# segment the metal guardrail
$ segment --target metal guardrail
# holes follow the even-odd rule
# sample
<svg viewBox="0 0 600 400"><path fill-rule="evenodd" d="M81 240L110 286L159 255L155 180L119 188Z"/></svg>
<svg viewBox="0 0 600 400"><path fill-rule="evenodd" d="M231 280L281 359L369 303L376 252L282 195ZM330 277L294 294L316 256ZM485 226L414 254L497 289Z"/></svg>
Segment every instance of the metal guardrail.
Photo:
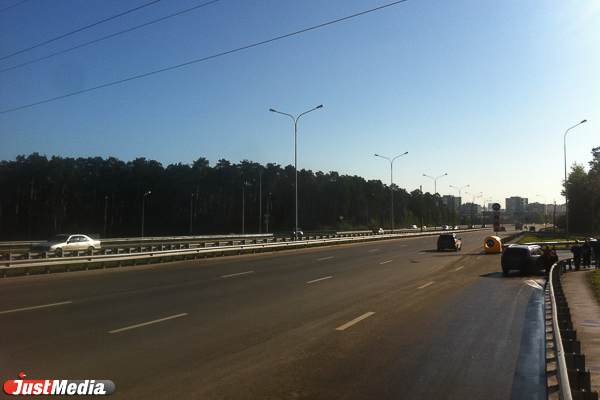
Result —
<svg viewBox="0 0 600 400"><path fill-rule="evenodd" d="M581 354L581 343L577 339L577 331L573 329L573 323L571 319L570 311L560 281L560 277L566 270L567 265L571 265L573 259L563 259L554 264L551 269L546 290L551 307L552 319L552 340L554 344L555 358L557 363L558 391L560 400L598 400L598 392L591 392L591 381L590 372L585 370L585 355Z"/></svg>
<svg viewBox="0 0 600 400"><path fill-rule="evenodd" d="M70 271L70 266L77 265L84 265L86 270L93 264L101 264L100 268L106 268L107 263L116 263L118 267L123 266L123 262L131 261L133 266L141 262L150 263L157 258L161 263L165 258L169 261L175 261L180 257L184 259L188 257L195 259L200 257L205 258L211 255L215 258L217 255L251 253L262 252L268 249L272 250L283 249L305 248L320 245L330 245L362 241L392 239L401 237L424 236L436 235L440 233L433 231L423 232L417 231L412 233L357 236L343 236L335 238L327 237L317 238L310 240L263 243L240 244L236 245L230 240L226 246L220 246L222 241L216 242L219 246L211 247L201 247L200 243L197 248L188 243L183 249L162 249L162 245L145 252L131 253L131 245L124 248L125 252L118 252L111 254L102 254L98 255L88 254L81 256L25 259L13 260L2 260L0 266L0 274L6 278L9 270L25 269L28 276L31 268L45 268L45 273L50 273L50 267L65 266L67 271ZM145 246L136 246L140 250Z"/></svg>

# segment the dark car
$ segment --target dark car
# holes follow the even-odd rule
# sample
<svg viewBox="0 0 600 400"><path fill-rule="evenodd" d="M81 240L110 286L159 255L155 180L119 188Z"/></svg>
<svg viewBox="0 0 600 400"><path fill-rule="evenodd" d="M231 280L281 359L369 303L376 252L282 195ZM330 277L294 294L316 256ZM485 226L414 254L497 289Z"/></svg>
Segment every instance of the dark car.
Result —
<svg viewBox="0 0 600 400"><path fill-rule="evenodd" d="M461 239L457 237L456 233L445 233L439 235L437 242L437 251L443 251L444 249L448 249L458 251L462 249L462 244Z"/></svg>
<svg viewBox="0 0 600 400"><path fill-rule="evenodd" d="M507 276L510 270L518 270L527 274L536 274L543 269L543 249L538 245L511 245L503 251L501 258L501 265L503 273Z"/></svg>
<svg viewBox="0 0 600 400"><path fill-rule="evenodd" d="M501 233L502 232L506 232L506 228L503 226L501 227L500 228Z"/></svg>
<svg viewBox="0 0 600 400"><path fill-rule="evenodd" d="M375 234L384 234L384 230L381 228L376 228L372 230L372 233Z"/></svg>

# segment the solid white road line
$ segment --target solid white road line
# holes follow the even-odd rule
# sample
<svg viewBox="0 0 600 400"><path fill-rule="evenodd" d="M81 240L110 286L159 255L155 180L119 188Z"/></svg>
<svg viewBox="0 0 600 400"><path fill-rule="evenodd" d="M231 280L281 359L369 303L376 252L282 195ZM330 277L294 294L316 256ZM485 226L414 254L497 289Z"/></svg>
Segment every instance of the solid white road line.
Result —
<svg viewBox="0 0 600 400"><path fill-rule="evenodd" d="M389 261L381 262L380 265L381 265L389 263L393 261L394 260L387 260Z"/></svg>
<svg viewBox="0 0 600 400"><path fill-rule="evenodd" d="M2 311L0 313L1 314L14 312L23 311L35 309L48 307L60 305L68 304L72 303L72 301L69 301L65 302L51 304L24 308L12 310Z"/></svg>
<svg viewBox="0 0 600 400"><path fill-rule="evenodd" d="M239 273L227 275L221 276L222 278L235 276L242 275L246 274L253 273L253 271L247 271L245 272Z"/></svg>
<svg viewBox="0 0 600 400"><path fill-rule="evenodd" d="M430 282L419 287L418 288L418 289L422 289L431 285L435 283L433 282L434 281Z"/></svg>
<svg viewBox="0 0 600 400"><path fill-rule="evenodd" d="M181 314L156 320L136 325L119 329L111 331L108 332L110 333L115 333L140 327L168 320L180 317L187 315L187 313L182 313L184 314Z"/></svg>
<svg viewBox="0 0 600 400"><path fill-rule="evenodd" d="M353 325L357 323L374 314L374 312L367 312L361 316L335 329L340 331L344 330Z"/></svg>
<svg viewBox="0 0 600 400"><path fill-rule="evenodd" d="M316 282L321 281L332 278L332 276L327 276L329 277L326 277L318 279L312 281L306 282L308 284Z"/></svg>
<svg viewBox="0 0 600 400"><path fill-rule="evenodd" d="M317 259L317 261L325 260L335 258L332 256L330 257L328 257Z"/></svg>

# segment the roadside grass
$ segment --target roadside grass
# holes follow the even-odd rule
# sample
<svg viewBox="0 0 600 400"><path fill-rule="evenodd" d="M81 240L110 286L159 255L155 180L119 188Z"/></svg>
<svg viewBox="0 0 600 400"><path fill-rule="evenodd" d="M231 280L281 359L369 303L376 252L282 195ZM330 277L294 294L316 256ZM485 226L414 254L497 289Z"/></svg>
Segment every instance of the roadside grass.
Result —
<svg viewBox="0 0 600 400"><path fill-rule="evenodd" d="M562 237L547 235L542 235L528 234L521 238L518 242L520 244L528 243L551 242L566 242L566 238ZM582 237L572 237L570 241L578 240L582 241L586 239Z"/></svg>
<svg viewBox="0 0 600 400"><path fill-rule="evenodd" d="M600 305L600 270L595 270L591 275L589 279L589 281L596 296L596 298Z"/></svg>

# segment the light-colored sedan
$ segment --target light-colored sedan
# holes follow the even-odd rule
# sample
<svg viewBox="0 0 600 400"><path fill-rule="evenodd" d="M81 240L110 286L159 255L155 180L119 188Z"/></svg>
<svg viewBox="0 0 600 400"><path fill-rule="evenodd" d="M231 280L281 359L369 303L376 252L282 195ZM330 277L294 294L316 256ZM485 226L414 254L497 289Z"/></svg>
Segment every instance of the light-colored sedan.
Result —
<svg viewBox="0 0 600 400"><path fill-rule="evenodd" d="M80 234L74 234L70 235L66 234L58 234L44 243L36 244L31 247L31 251L53 251L57 252L79 250L89 251L90 250L101 249L101 241L92 239L88 236Z"/></svg>

